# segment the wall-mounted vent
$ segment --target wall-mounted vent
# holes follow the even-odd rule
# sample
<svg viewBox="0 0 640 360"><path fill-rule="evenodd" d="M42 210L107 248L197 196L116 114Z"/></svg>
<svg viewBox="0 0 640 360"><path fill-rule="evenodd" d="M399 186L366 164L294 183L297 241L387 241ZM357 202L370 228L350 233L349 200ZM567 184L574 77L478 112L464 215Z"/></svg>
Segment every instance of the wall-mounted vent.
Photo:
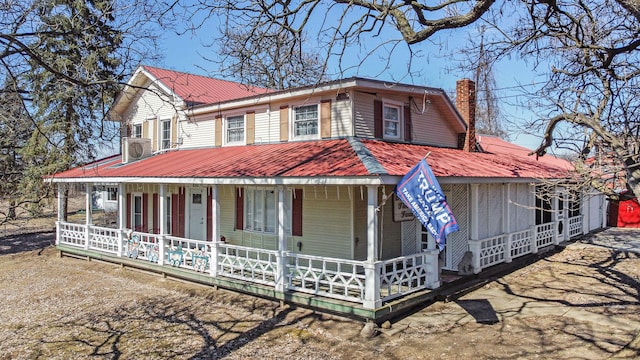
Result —
<svg viewBox="0 0 640 360"><path fill-rule="evenodd" d="M123 145L123 163L126 163L138 160L147 157L151 155L151 140L144 138L124 138Z"/></svg>

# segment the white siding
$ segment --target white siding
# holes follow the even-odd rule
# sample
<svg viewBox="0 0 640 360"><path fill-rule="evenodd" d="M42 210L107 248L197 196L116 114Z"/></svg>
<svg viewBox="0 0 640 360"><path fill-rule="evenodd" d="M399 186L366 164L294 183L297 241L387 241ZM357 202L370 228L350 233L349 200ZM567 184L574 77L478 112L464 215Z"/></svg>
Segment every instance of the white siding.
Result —
<svg viewBox="0 0 640 360"><path fill-rule="evenodd" d="M172 118L175 113L175 109L169 101L167 97L161 97L157 94L161 94L161 90L151 83L148 87L148 90L145 90L138 94L130 106L123 115L123 119L134 124L142 123L143 121L152 117L165 118Z"/></svg>
<svg viewBox="0 0 640 360"><path fill-rule="evenodd" d="M271 108L268 112L266 111L256 112L255 117L255 144L264 143L277 142L279 139L279 121L280 117L279 108Z"/></svg>
<svg viewBox="0 0 640 360"><path fill-rule="evenodd" d="M355 136L368 137L374 137L374 114L373 103L376 97L374 95L358 92L354 92L353 96Z"/></svg>
<svg viewBox="0 0 640 360"><path fill-rule="evenodd" d="M332 102L331 117L331 131L332 137L338 137L353 136L353 129L351 120L352 114L351 101L336 101Z"/></svg>
<svg viewBox="0 0 640 360"><path fill-rule="evenodd" d="M432 106L426 106L424 113L412 107L412 142L425 143L430 145L446 147L457 147L458 135L446 122L436 107Z"/></svg>
<svg viewBox="0 0 640 360"><path fill-rule="evenodd" d="M215 122L213 118L209 120L199 121L183 121L179 122L179 128L178 137L182 137L183 142L180 148L207 147L212 147L215 143Z"/></svg>

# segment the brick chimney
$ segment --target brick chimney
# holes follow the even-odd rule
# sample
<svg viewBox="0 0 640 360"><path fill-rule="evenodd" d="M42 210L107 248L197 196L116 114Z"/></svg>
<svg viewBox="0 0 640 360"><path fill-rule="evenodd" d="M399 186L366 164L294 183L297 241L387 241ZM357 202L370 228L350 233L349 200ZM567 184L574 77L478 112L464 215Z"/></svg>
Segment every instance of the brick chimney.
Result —
<svg viewBox="0 0 640 360"><path fill-rule="evenodd" d="M456 81L456 107L460 114L467 124L467 131L464 135L464 142L462 147L464 151L472 152L476 150L476 133L475 129L476 115L476 87L473 81L467 78Z"/></svg>

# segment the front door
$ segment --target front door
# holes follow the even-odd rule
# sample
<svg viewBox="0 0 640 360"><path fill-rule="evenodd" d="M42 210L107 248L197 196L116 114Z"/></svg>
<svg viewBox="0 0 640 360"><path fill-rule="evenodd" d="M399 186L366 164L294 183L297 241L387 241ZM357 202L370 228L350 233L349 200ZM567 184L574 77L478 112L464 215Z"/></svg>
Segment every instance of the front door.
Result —
<svg viewBox="0 0 640 360"><path fill-rule="evenodd" d="M206 210L205 206L206 202L206 193L204 189L194 188L189 190L189 196L188 200L189 204L188 221L188 227L186 230L186 236L191 239L200 240L205 240L206 233L205 222Z"/></svg>

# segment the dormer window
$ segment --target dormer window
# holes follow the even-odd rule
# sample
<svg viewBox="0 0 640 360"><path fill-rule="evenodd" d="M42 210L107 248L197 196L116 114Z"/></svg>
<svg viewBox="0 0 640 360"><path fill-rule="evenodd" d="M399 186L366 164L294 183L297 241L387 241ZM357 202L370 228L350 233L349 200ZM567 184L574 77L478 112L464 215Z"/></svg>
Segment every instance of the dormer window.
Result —
<svg viewBox="0 0 640 360"><path fill-rule="evenodd" d="M383 106L383 118L384 134L384 138L396 139L400 138L401 110L400 106L385 103Z"/></svg>
<svg viewBox="0 0 640 360"><path fill-rule="evenodd" d="M293 134L295 139L317 139L319 135L319 107L317 103L312 105L306 105L293 107Z"/></svg>
<svg viewBox="0 0 640 360"><path fill-rule="evenodd" d="M244 115L239 115L237 116L230 116L226 118L226 144L244 144L245 140L245 119Z"/></svg>

